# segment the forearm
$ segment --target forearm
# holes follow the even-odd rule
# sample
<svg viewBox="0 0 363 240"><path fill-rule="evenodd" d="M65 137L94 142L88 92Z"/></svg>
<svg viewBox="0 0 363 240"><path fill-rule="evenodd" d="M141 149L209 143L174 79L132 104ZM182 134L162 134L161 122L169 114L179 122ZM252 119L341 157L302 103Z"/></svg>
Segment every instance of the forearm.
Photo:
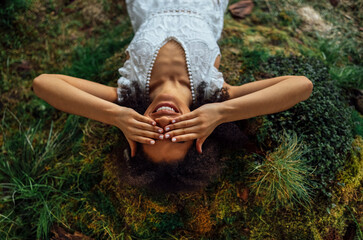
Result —
<svg viewBox="0 0 363 240"><path fill-rule="evenodd" d="M248 83L238 86L229 86L230 90L229 89L229 94L231 99L243 96L258 91L276 84L287 79L293 77L297 77L295 76L278 76L280 77L276 77L257 81Z"/></svg>
<svg viewBox="0 0 363 240"><path fill-rule="evenodd" d="M95 96L103 99L110 102L116 102L117 100L117 93L115 88L91 81L70 76L59 74L42 74L42 75L38 77L45 78L50 78L48 77L56 78L60 79L81 90Z"/></svg>
<svg viewBox="0 0 363 240"><path fill-rule="evenodd" d="M115 125L115 118L117 113L121 107L116 104L93 95L75 87L63 80L51 75L47 75L46 78L40 77L34 79L33 85L34 93L54 107L62 111L96 120L111 125Z"/></svg>
<svg viewBox="0 0 363 240"><path fill-rule="evenodd" d="M230 122L254 117L267 114L270 114L286 110L309 97L312 91L312 85L311 81L304 77L291 77L285 80L279 82L273 85L252 93L220 103L218 107L221 117L221 122Z"/></svg>

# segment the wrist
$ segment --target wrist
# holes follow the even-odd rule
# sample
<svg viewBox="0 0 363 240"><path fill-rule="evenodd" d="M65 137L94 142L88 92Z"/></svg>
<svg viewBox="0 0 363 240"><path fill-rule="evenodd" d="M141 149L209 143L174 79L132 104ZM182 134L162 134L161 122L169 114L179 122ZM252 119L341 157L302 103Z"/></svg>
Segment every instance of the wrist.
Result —
<svg viewBox="0 0 363 240"><path fill-rule="evenodd" d="M225 103L227 102L220 102L217 107L218 111L219 124L235 121L234 117L233 116L233 111L234 113L233 107L232 107Z"/></svg>
<svg viewBox="0 0 363 240"><path fill-rule="evenodd" d="M216 117L218 125L222 124L227 122L226 113L225 115L226 111L225 113L225 107L223 103L221 102L217 102L219 103L216 103L217 116Z"/></svg>
<svg viewBox="0 0 363 240"><path fill-rule="evenodd" d="M125 108L125 107L120 106L116 104L115 105L114 107L110 109L110 117L111 115L110 119L109 117L110 121L109 125L110 124L119 128L121 128L121 124L120 117L124 115L123 112Z"/></svg>

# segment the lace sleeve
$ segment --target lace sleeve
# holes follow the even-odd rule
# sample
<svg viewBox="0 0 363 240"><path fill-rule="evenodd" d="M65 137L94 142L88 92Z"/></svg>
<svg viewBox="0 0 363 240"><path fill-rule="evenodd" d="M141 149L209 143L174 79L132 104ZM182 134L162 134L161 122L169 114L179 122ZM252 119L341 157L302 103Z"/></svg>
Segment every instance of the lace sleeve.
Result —
<svg viewBox="0 0 363 240"><path fill-rule="evenodd" d="M122 92L127 90L128 91L132 91L130 77L131 67L130 60L126 60L123 67L122 67L118 70L121 76L118 80L117 82L118 86L117 91L118 102L120 103L124 100Z"/></svg>
<svg viewBox="0 0 363 240"><path fill-rule="evenodd" d="M217 91L221 90L223 86L224 81L223 74L220 72L213 66L211 69L211 76L210 74L211 79L209 82L209 84L205 92L206 93L206 97L208 98L212 97L215 93Z"/></svg>

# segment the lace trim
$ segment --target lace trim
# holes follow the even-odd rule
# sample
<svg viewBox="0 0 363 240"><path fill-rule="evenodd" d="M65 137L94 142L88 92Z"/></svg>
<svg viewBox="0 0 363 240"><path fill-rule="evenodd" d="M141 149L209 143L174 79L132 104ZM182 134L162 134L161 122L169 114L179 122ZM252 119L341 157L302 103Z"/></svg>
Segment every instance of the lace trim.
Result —
<svg viewBox="0 0 363 240"><path fill-rule="evenodd" d="M175 37L171 36L169 36L165 38L165 39L156 49L154 53L150 64L148 70L146 74L146 96L150 97L149 96L149 88L152 70L156 59L158 54L161 47L165 45L168 41L173 40L179 43L182 47L184 51L185 55L186 62L188 74L189 79L192 98L193 103L195 103L195 96L193 78L192 73L190 65L189 55L187 49L184 44Z"/></svg>
<svg viewBox="0 0 363 240"><path fill-rule="evenodd" d="M187 9L165 9L158 11L151 14L151 16L153 16L163 14L176 14L181 15L179 14L184 14L191 15L189 14L196 15L202 17L204 17L201 14L193 10Z"/></svg>
<svg viewBox="0 0 363 240"><path fill-rule="evenodd" d="M206 21L205 17L200 13L194 10L188 9L164 9L150 14L148 18L144 23L148 21L151 18L160 15L172 15L177 16L184 15L189 16L193 15L193 16L198 18L206 22L210 29L212 29L215 27L208 21Z"/></svg>

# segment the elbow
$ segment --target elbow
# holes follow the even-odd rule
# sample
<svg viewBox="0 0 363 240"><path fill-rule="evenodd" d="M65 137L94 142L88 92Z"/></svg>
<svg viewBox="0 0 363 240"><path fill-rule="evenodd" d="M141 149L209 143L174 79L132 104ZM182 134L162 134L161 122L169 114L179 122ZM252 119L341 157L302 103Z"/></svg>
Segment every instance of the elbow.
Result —
<svg viewBox="0 0 363 240"><path fill-rule="evenodd" d="M32 89L35 94L39 96L39 92L41 88L44 83L44 80L47 78L48 74L42 74L40 75L33 80L31 89Z"/></svg>
<svg viewBox="0 0 363 240"><path fill-rule="evenodd" d="M303 100L307 100L310 97L313 90L313 85L312 81L308 79L308 78L304 76L300 76L301 80L302 80L304 96Z"/></svg>

